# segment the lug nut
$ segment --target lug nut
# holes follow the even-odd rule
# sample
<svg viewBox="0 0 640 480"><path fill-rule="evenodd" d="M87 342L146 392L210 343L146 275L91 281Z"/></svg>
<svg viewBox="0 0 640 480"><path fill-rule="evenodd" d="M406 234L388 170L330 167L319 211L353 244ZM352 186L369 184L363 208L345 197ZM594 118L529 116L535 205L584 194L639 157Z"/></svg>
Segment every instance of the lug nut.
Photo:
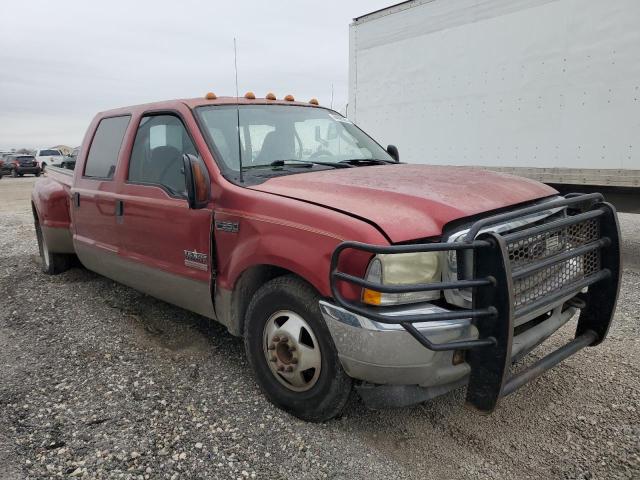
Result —
<svg viewBox="0 0 640 480"><path fill-rule="evenodd" d="M286 337L282 337L281 342L284 343L288 343L289 339Z"/></svg>
<svg viewBox="0 0 640 480"><path fill-rule="evenodd" d="M268 350L275 350L275 348L276 348L274 344L270 344L268 347Z"/></svg>
<svg viewBox="0 0 640 480"><path fill-rule="evenodd" d="M289 373L293 371L293 367L291 366L287 366L285 370L287 371L285 372L289 372Z"/></svg>
<svg viewBox="0 0 640 480"><path fill-rule="evenodd" d="M277 336L274 336L272 340L276 343L280 341L280 337L276 335Z"/></svg>
<svg viewBox="0 0 640 480"><path fill-rule="evenodd" d="M277 370L280 372L284 371L285 367L284 369L284 366L281 365L277 367Z"/></svg>
<svg viewBox="0 0 640 480"><path fill-rule="evenodd" d="M272 356L270 359L270 362L275 362L277 361L277 357L276 356Z"/></svg>

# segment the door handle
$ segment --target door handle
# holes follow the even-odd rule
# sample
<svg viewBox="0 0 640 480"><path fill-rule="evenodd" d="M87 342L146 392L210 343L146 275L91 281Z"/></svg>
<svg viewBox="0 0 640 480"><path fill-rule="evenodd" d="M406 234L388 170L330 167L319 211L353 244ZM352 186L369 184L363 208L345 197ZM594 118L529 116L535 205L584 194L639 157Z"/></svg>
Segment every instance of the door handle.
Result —
<svg viewBox="0 0 640 480"><path fill-rule="evenodd" d="M79 208L80 206L80 196L79 192L74 192L73 195L73 203L76 208Z"/></svg>
<svg viewBox="0 0 640 480"><path fill-rule="evenodd" d="M118 220L121 220L124 214L124 204L122 200L116 200L115 205L115 216L118 217Z"/></svg>

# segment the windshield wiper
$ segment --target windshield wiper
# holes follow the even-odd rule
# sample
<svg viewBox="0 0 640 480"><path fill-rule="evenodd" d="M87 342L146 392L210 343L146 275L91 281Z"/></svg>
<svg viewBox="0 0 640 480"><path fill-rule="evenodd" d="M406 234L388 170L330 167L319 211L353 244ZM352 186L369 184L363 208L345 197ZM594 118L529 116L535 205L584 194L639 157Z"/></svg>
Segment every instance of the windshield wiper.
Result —
<svg viewBox="0 0 640 480"><path fill-rule="evenodd" d="M329 166L335 168L351 168L354 166L345 163L325 162L309 160L291 159L285 160L276 160L268 164L255 165L249 166L243 166L243 170L246 169L259 168L272 167L295 166L296 163L305 165L296 165L299 167L311 167L312 165L316 165Z"/></svg>
<svg viewBox="0 0 640 480"><path fill-rule="evenodd" d="M339 163L345 164L353 166L361 164L366 164L370 165L371 164L379 165L390 164L394 164L397 162L386 160L378 159L357 158L353 159L349 159L340 161Z"/></svg>

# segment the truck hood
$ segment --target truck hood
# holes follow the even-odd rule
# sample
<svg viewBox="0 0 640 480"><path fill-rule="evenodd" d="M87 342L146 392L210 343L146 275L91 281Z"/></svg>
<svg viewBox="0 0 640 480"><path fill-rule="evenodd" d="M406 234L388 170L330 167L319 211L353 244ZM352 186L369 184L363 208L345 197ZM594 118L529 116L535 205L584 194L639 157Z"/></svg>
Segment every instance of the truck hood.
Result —
<svg viewBox="0 0 640 480"><path fill-rule="evenodd" d="M393 243L440 235L445 224L458 219L557 194L556 190L538 182L520 177L464 167L453 167L400 164L327 170L272 178L261 184L250 187L256 190L298 199L348 213L374 223L383 230Z"/></svg>

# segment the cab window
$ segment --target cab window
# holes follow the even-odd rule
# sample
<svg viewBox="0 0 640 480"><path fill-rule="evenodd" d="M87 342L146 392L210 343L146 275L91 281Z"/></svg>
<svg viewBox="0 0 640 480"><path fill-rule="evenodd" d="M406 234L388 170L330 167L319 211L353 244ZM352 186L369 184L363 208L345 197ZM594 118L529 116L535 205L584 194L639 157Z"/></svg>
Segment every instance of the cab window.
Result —
<svg viewBox="0 0 640 480"><path fill-rule="evenodd" d="M171 115L155 115L143 117L138 128L129 165L128 180L132 183L158 185L174 196L186 196L186 191L182 158L184 154L198 154L182 122L178 117Z"/></svg>
<svg viewBox="0 0 640 480"><path fill-rule="evenodd" d="M97 128L89 150L86 162L84 174L85 177L96 178L104 180L112 180L115 171L123 138L131 116L120 116L118 117L104 118L100 122Z"/></svg>

